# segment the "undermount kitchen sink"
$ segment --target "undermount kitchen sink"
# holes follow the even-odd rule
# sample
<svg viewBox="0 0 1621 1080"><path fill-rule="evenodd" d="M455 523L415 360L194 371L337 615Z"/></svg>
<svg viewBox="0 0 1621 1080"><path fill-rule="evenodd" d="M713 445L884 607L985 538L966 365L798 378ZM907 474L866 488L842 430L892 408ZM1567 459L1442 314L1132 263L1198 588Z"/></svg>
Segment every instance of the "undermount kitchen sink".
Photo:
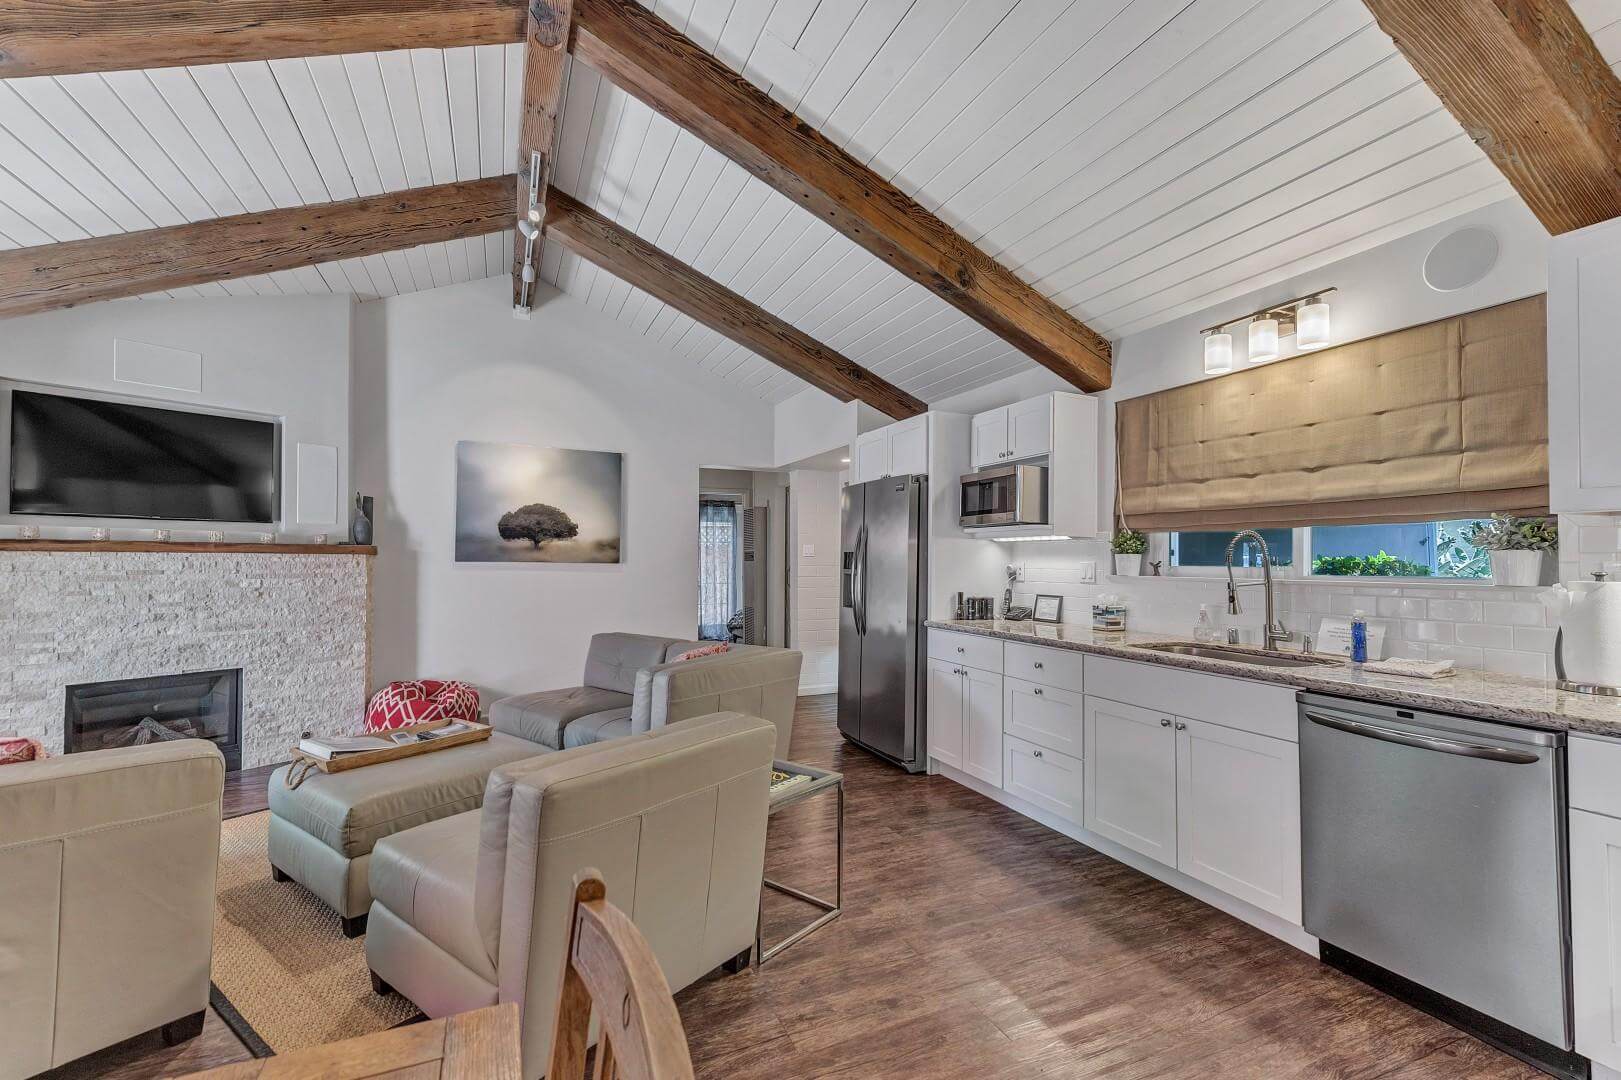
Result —
<svg viewBox="0 0 1621 1080"><path fill-rule="evenodd" d="M1169 642L1134 646L1147 651L1214 659L1270 667L1290 668L1297 667L1336 666L1344 663L1339 659L1301 654L1284 654L1234 646Z"/></svg>

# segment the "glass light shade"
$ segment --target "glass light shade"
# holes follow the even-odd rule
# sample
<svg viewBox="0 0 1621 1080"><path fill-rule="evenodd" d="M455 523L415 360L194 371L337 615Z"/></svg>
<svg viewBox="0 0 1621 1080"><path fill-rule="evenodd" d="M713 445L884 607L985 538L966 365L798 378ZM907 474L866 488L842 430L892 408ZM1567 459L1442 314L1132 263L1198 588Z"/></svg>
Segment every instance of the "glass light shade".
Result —
<svg viewBox="0 0 1621 1080"><path fill-rule="evenodd" d="M1208 374L1216 374L1231 371L1233 366L1233 343L1231 334L1223 332L1206 334L1204 341L1204 371Z"/></svg>
<svg viewBox="0 0 1621 1080"><path fill-rule="evenodd" d="M1276 318L1264 317L1253 320L1249 326L1249 360L1253 365L1278 359L1279 324Z"/></svg>
<svg viewBox="0 0 1621 1080"><path fill-rule="evenodd" d="M1325 347L1330 344L1330 305L1320 300L1314 300L1299 307L1296 314L1297 324L1296 347L1301 350L1309 350Z"/></svg>

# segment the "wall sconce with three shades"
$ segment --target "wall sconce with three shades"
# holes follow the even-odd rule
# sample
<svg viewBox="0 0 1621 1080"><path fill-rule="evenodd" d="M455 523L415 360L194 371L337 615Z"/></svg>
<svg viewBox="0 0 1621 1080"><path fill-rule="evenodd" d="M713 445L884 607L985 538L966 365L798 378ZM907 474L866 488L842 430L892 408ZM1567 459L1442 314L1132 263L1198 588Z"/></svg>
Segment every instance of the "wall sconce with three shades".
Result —
<svg viewBox="0 0 1621 1080"><path fill-rule="evenodd" d="M1329 287L1313 293L1243 315L1200 331L1204 338L1204 371L1208 374L1219 374L1233 370L1235 362L1233 335L1227 328L1247 321L1248 361L1251 365L1275 361L1280 355L1279 342L1281 337L1296 336L1296 350L1305 351L1326 347L1330 344L1330 305L1324 298L1338 289Z"/></svg>

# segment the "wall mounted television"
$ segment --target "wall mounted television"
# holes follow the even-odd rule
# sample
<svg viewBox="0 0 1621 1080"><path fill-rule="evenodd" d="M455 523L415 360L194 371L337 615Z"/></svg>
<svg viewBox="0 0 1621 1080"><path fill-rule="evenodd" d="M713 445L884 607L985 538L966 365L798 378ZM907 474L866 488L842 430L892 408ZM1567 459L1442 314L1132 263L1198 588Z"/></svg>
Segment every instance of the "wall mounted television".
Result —
<svg viewBox="0 0 1621 1080"><path fill-rule="evenodd" d="M276 422L147 406L17 389L11 392L9 510L13 514L272 524L279 504Z"/></svg>

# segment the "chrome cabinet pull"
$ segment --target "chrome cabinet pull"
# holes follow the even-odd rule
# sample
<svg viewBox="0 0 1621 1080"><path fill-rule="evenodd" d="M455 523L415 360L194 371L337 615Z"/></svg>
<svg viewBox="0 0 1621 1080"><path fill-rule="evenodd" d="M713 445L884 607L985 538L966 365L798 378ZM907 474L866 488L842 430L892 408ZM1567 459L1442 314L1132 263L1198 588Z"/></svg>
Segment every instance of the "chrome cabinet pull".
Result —
<svg viewBox="0 0 1621 1080"><path fill-rule="evenodd" d="M1043 696L1044 694L1043 689L1038 687L1033 690L1035 696Z"/></svg>
<svg viewBox="0 0 1621 1080"><path fill-rule="evenodd" d="M956 651L960 654L965 653L965 647L957 646Z"/></svg>
<svg viewBox="0 0 1621 1080"><path fill-rule="evenodd" d="M1043 758L1043 751L1039 749L1033 751L1033 757L1038 759Z"/></svg>
<svg viewBox="0 0 1621 1080"><path fill-rule="evenodd" d="M1172 721L1168 718L1162 718L1160 721L1160 725L1163 727L1169 727L1172 725Z"/></svg>
<svg viewBox="0 0 1621 1080"><path fill-rule="evenodd" d="M1313 723L1349 734L1459 756L1478 758L1512 764L1534 764L1541 760L1535 753L1494 746L1483 746L1440 739L1409 732L1389 729L1304 711L1304 716Z"/></svg>
<svg viewBox="0 0 1621 1080"><path fill-rule="evenodd" d="M1187 729L1187 723L1179 721L1174 724L1176 730L1181 731Z"/></svg>
<svg viewBox="0 0 1621 1080"><path fill-rule="evenodd" d="M1040 661L1036 661L1033 663L1033 667L1038 670L1044 669L1044 664Z"/></svg>

